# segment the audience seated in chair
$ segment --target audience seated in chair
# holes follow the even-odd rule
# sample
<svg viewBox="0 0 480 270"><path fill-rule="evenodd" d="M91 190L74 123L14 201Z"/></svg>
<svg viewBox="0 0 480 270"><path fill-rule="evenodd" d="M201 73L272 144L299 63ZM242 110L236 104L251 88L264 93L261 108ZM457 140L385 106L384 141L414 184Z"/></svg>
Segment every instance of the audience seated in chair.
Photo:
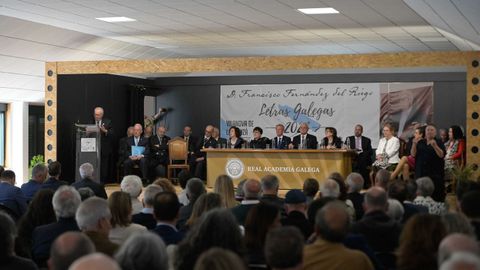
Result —
<svg viewBox="0 0 480 270"><path fill-rule="evenodd" d="M149 147L149 142L148 138L143 137L142 134L143 129L141 124L134 124L133 136L127 139L124 146L124 152L129 154L123 163L124 171L124 175L131 175L135 165L138 165L140 169L142 179L148 179L148 160L150 152ZM143 153L133 153L132 150L135 147L143 147Z"/></svg>
<svg viewBox="0 0 480 270"><path fill-rule="evenodd" d="M53 242L50 254L50 258L48 261L48 265L49 269L58 270L68 270L71 264L78 259L84 256L91 254L95 252L95 247L92 242L88 237L83 234L79 232L66 232L62 234Z"/></svg>
<svg viewBox="0 0 480 270"><path fill-rule="evenodd" d="M138 198L141 194L143 185L141 180L138 176L134 175L126 175L122 180L120 185L121 191L128 193L130 196L132 208L132 215L139 214L143 207L142 204L139 200Z"/></svg>
<svg viewBox="0 0 480 270"><path fill-rule="evenodd" d="M117 261L122 269L152 269L164 270L168 269L168 257L165 243L156 235L154 233L146 231L131 235L119 249L115 256L116 261Z"/></svg>
<svg viewBox="0 0 480 270"><path fill-rule="evenodd" d="M8 209L7 211L15 221L19 219L27 210L27 200L20 188L16 187L15 184L16 181L14 172L10 170L4 170L0 176L0 203L4 208Z"/></svg>
<svg viewBox="0 0 480 270"><path fill-rule="evenodd" d="M48 164L48 175L50 176L43 184L41 188L44 189L51 189L55 192L60 186L64 185L68 185L68 183L64 181L60 180L61 170L61 166L60 162L56 161L54 161Z"/></svg>
<svg viewBox="0 0 480 270"><path fill-rule="evenodd" d="M292 189L286 193L285 200L285 205L286 217L282 218L281 222L283 226L292 226L296 227L301 231L303 235L305 240L309 239L313 232L313 228L312 224L308 221L307 216L306 209L307 211L306 197L304 193L300 190L296 189Z"/></svg>
<svg viewBox="0 0 480 270"><path fill-rule="evenodd" d="M105 190L102 184L99 183L98 179L94 179L93 172L94 174L94 169L91 163L85 163L81 165L80 164L79 171L81 179L81 180L76 182L71 185L77 189L77 190L81 188L87 187L89 188L94 192L95 196L102 198L107 199L107 195Z"/></svg>
<svg viewBox="0 0 480 270"><path fill-rule="evenodd" d="M109 236L110 241L119 245L123 244L130 235L133 234L144 231L146 231L146 227L131 222L132 206L129 194L121 191L115 191L110 195L108 199L108 203L112 217L110 221L112 228L110 229Z"/></svg>
<svg viewBox="0 0 480 270"><path fill-rule="evenodd" d="M154 201L153 208L154 206L154 216L157 222L156 227L152 231L162 238L166 245L178 244L183 238L183 234L177 230L175 226L179 215L180 204L177 197L175 193L167 192L161 192L156 195Z"/></svg>
<svg viewBox="0 0 480 270"><path fill-rule="evenodd" d="M273 228L268 232L265 243L265 257L267 264L271 269L279 270L286 269L284 270L290 269L294 270L303 268L303 253L304 247L303 243L304 239L301 232L297 228L290 226L285 226L287 227Z"/></svg>
<svg viewBox="0 0 480 270"><path fill-rule="evenodd" d="M206 193L206 189L204 184L202 180L197 178L193 178L188 181L186 188L189 200L189 204L180 208L178 221L177 226L178 229L183 230L186 222L190 217L192 213L194 205L196 201L202 194Z"/></svg>
<svg viewBox="0 0 480 270"><path fill-rule="evenodd" d="M143 226L150 230L156 228L156 221L153 215L154 209L153 211L153 207L155 200L155 196L159 193L165 191L159 186L153 184L146 187L144 191L143 200L143 208L140 213L132 215L132 223L138 224Z"/></svg>
<svg viewBox="0 0 480 270"><path fill-rule="evenodd" d="M243 187L244 197L240 204L230 209L237 220L238 224L244 226L245 222L247 216L252 207L260 202L259 200L260 196L261 189L261 185L259 181L254 179L249 179L244 183Z"/></svg>
<svg viewBox="0 0 480 270"><path fill-rule="evenodd" d="M32 179L31 179L26 183L24 183L21 187L21 189L23 193L27 199L27 201L31 201L37 191L41 189L43 183L46 179L48 172L48 168L42 163L35 165L32 170Z"/></svg>

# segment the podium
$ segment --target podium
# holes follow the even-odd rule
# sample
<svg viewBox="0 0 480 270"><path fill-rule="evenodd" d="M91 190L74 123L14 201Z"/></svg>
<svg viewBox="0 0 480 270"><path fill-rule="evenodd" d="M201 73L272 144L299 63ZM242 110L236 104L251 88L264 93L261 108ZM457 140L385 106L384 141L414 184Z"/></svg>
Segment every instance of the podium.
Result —
<svg viewBox="0 0 480 270"><path fill-rule="evenodd" d="M95 125L75 124L76 136L76 167L75 182L81 179L79 171L79 167L84 163L88 163L92 164L94 169L93 176L96 180L100 181L101 165L101 132L99 128Z"/></svg>

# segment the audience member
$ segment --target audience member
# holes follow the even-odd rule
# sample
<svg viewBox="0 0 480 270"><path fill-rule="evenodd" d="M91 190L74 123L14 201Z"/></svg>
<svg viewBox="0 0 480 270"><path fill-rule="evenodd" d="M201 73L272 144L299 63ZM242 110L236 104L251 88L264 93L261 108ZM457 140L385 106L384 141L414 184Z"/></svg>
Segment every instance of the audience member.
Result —
<svg viewBox="0 0 480 270"><path fill-rule="evenodd" d="M428 209L422 206L407 202L408 193L407 188L407 182L397 179L392 181L388 186L388 195L389 199L394 199L402 204L404 210L404 214L400 223L404 223L412 216L421 212L428 213ZM416 194L416 187L414 192ZM412 196L415 198L415 195Z"/></svg>
<svg viewBox="0 0 480 270"><path fill-rule="evenodd" d="M50 258L48 261L48 268L51 270L68 270L71 264L78 259L86 255L91 254L95 252L95 248L93 244L89 238L83 234L78 232L66 232L56 238L52 245L50 253Z"/></svg>
<svg viewBox="0 0 480 270"><path fill-rule="evenodd" d="M116 254L115 259L123 270L149 269L168 270L168 257L165 244L161 239L151 232L145 231L134 234L129 237L120 248Z"/></svg>
<svg viewBox="0 0 480 270"><path fill-rule="evenodd" d="M440 243L438 250L438 264L439 266L456 252L465 252L470 253L476 256L480 256L480 248L475 238L463 234L457 233L452 233L454 234L447 235Z"/></svg>
<svg viewBox="0 0 480 270"><path fill-rule="evenodd" d="M237 187L235 191L235 198L237 202L241 202L244 198L244 189L243 189L245 182L249 179L242 179L237 185Z"/></svg>
<svg viewBox="0 0 480 270"><path fill-rule="evenodd" d="M311 205L310 204L315 198L319 190L319 185L318 180L317 180L313 178L308 178L304 181L303 186L303 191L306 196L307 200L307 205Z"/></svg>
<svg viewBox="0 0 480 270"><path fill-rule="evenodd" d="M430 196L433 194L435 187L433 181L428 177L421 177L416 180L417 188L417 196L414 201L414 204L422 205L428 208L430 214L440 215L446 212L446 208L444 202L437 202Z"/></svg>
<svg viewBox="0 0 480 270"><path fill-rule="evenodd" d="M51 189L55 192L60 186L64 185L68 185L68 183L64 181L60 180L61 170L61 163L57 161L54 161L48 164L48 175L50 176L43 184L41 188L44 189Z"/></svg>
<svg viewBox="0 0 480 270"><path fill-rule="evenodd" d="M155 197L153 206L154 210L154 216L157 222L156 227L152 231L161 237L167 246L173 244L177 244L183 238L183 234L179 232L175 226L178 219L179 214L180 204L177 197L175 193L167 192L160 192Z"/></svg>
<svg viewBox="0 0 480 270"><path fill-rule="evenodd" d="M27 199L27 201L30 201L38 190L41 189L42 185L46 178L48 173L48 168L42 163L35 165L32 169L32 178L26 183L24 183L21 187L21 189L23 193Z"/></svg>
<svg viewBox="0 0 480 270"><path fill-rule="evenodd" d="M15 241L16 231L15 224L11 217L2 211L0 211L0 269L9 269L36 270L37 268L34 262L28 259L19 257L14 253L15 247Z"/></svg>
<svg viewBox="0 0 480 270"><path fill-rule="evenodd" d="M448 260L443 263L439 269L442 270L462 270L471 269L480 270L480 259L478 256L463 252L459 252L452 254L452 255Z"/></svg>
<svg viewBox="0 0 480 270"><path fill-rule="evenodd" d="M207 125L205 129L204 135L197 143L195 147L194 153L191 157L191 159L189 163L191 172L197 178L202 179L206 179L206 153L201 151L202 149L207 148L217 148L217 141L211 136L214 128L212 125Z"/></svg>
<svg viewBox="0 0 480 270"><path fill-rule="evenodd" d="M311 223L307 220L306 213L307 207L305 194L301 190L293 189L286 193L285 200L285 208L287 216L281 220L282 226L293 226L298 228L302 233L304 237L304 240L307 240L313 232L313 228Z"/></svg>
<svg viewBox="0 0 480 270"><path fill-rule="evenodd" d="M321 198L314 200L309 206L307 210L307 217L312 227L315 225L315 218L318 211L322 208L328 203L333 201L337 201L337 199L333 197L321 197Z"/></svg>
<svg viewBox="0 0 480 270"><path fill-rule="evenodd" d="M27 208L27 200L20 188L15 186L15 173L10 170L6 170L1 173L0 179L0 203L3 207L5 211L8 211L8 214L16 221L26 212Z"/></svg>
<svg viewBox="0 0 480 270"><path fill-rule="evenodd" d="M214 188L214 192L219 194L222 196L223 200L224 207L228 208L232 208L236 206L238 204L235 198L234 191L233 181L232 178L227 175L222 175L218 176L215 182Z"/></svg>
<svg viewBox="0 0 480 270"><path fill-rule="evenodd" d="M359 173L353 172L348 175L346 179L348 190L347 198L351 201L355 210L355 214L356 220L360 220L363 216L364 212L363 206L364 196L362 193L360 193L364 185L364 180L361 174Z"/></svg>
<svg viewBox="0 0 480 270"><path fill-rule="evenodd" d="M81 179L81 180L76 182L71 185L77 189L77 190L81 188L86 187L90 188L95 194L95 196L102 198L107 199L107 195L103 186L103 185L98 182L100 180L96 179L94 180L93 176L94 170L93 165L89 163L85 163L81 165L80 164L79 171Z"/></svg>
<svg viewBox="0 0 480 270"><path fill-rule="evenodd" d="M110 221L112 216L106 200L98 197L92 197L82 202L79 207L76 213L76 218L78 226L90 239L94 243L97 252L100 252L112 257L118 247L118 245L110 241L108 237L111 227Z"/></svg>
<svg viewBox="0 0 480 270"><path fill-rule="evenodd" d="M191 228L200 218L203 214L212 209L219 208L225 208L221 195L217 193L205 193L200 196L195 203L192 213L190 217L186 223L185 229Z"/></svg>
<svg viewBox="0 0 480 270"><path fill-rule="evenodd" d="M387 195L384 189L377 187L371 187L365 194L365 199L364 203L365 213L362 219L360 220L352 226L352 232L361 234L365 236L370 247L376 252L393 252L397 248L399 236L401 229L400 225L386 214L388 207Z"/></svg>
<svg viewBox="0 0 480 270"><path fill-rule="evenodd" d="M340 188L338 184L335 180L331 179L328 179L321 185L320 190L320 197L322 198L329 197L337 199L340 195Z"/></svg>
<svg viewBox="0 0 480 270"><path fill-rule="evenodd" d="M480 202L480 191L472 191L464 194L460 205L460 209L463 214L468 218L475 230L477 240L480 240L480 206L479 208Z"/></svg>
<svg viewBox="0 0 480 270"><path fill-rule="evenodd" d="M182 189L181 193L178 195L179 199L179 202L184 206L189 204L189 201L187 195L186 187L188 180L192 178L190 173L189 170L185 169L182 169L178 174L178 182L180 186Z"/></svg>
<svg viewBox="0 0 480 270"><path fill-rule="evenodd" d="M89 270L93 269L112 270L121 270L117 262L111 258L101 253L94 253L87 255L76 260L71 266L68 270Z"/></svg>
<svg viewBox="0 0 480 270"><path fill-rule="evenodd" d="M321 198L325 198L328 197L337 199L343 202L345 205L351 221L355 221L355 210L352 202L346 199L347 195L346 191L346 187L344 183L340 174L333 173L329 176L332 176L336 179L328 179L321 185L320 192Z"/></svg>
<svg viewBox="0 0 480 270"><path fill-rule="evenodd" d="M442 214L441 218L444 225L446 229L447 235L453 234L454 233L458 233L473 237L475 238L476 236L474 227L470 224L469 220L461 213L447 213L443 215Z"/></svg>
<svg viewBox="0 0 480 270"><path fill-rule="evenodd" d="M261 190L261 185L259 181L254 179L248 179L243 186L244 195L244 199L242 200L241 204L230 209L237 220L239 225L245 225L245 220L250 210L254 205L260 203L259 199Z"/></svg>
<svg viewBox="0 0 480 270"><path fill-rule="evenodd" d="M409 220L404 227L400 237L400 244L397 253L397 269L404 270L414 270L418 269L429 270L437 269L437 261L436 256L440 242L445 237L446 233L445 228L439 216L427 214L418 214L409 219Z"/></svg>
<svg viewBox="0 0 480 270"><path fill-rule="evenodd" d="M130 196L132 208L132 215L140 213L143 207L141 202L140 202L138 198L141 194L143 185L141 180L139 176L133 175L126 175L128 176L124 176L122 180L120 185L121 191L128 193Z"/></svg>
<svg viewBox="0 0 480 270"><path fill-rule="evenodd" d="M284 201L282 198L278 197L279 183L278 177L274 175L267 175L263 177L262 177L261 181L262 197L261 195L260 201L276 205L282 212L283 215L284 207Z"/></svg>
<svg viewBox="0 0 480 270"><path fill-rule="evenodd" d="M317 235L317 239L313 244L305 246L303 261L303 269L307 270L314 269L339 269L343 270L354 269L373 269L373 265L367 256L361 252L356 250L351 250L345 247L342 243L348 232L350 220L344 204L337 202L330 202L317 213L315 220L315 230Z"/></svg>
<svg viewBox="0 0 480 270"><path fill-rule="evenodd" d="M417 209L419 213L428 213L429 210L428 207L422 205L418 205L413 202L417 196L418 185L417 185L415 180L408 180L406 183L406 192L407 190L406 198L404 202L405 205L413 206ZM405 220L404 223L406 222Z"/></svg>
<svg viewBox="0 0 480 270"><path fill-rule="evenodd" d="M132 215L132 223L138 224L143 226L150 230L156 228L156 221L153 215L154 209L153 211L153 206L155 201L155 197L158 193L163 192L163 189L159 186L151 184L147 186L144 191L143 202L143 208L139 214Z"/></svg>
<svg viewBox="0 0 480 270"><path fill-rule="evenodd" d="M138 165L140 169L142 175L142 179L146 179L148 175L148 160L150 153L149 142L148 138L142 136L143 128L141 124L135 123L133 131L133 136L126 139L125 144L120 146L124 148L123 152L125 153L126 159L123 161L124 175L131 175L134 165ZM136 148L142 151L134 152L132 151L133 147L144 147L142 148Z"/></svg>
<svg viewBox="0 0 480 270"><path fill-rule="evenodd" d="M379 169L375 175L375 186L383 188L386 192L387 191L389 182L391 177L391 172L385 169Z"/></svg>
<svg viewBox="0 0 480 270"><path fill-rule="evenodd" d="M52 201L53 208L57 220L56 222L41 226L35 228L33 232L32 245L32 254L34 259L38 265L44 265L49 256L51 246L55 239L62 234L69 231L79 231L75 217L76 212L81 202L80 196L76 189L70 186L66 185L62 186L54 193Z"/></svg>
<svg viewBox="0 0 480 270"><path fill-rule="evenodd" d="M123 244L128 237L132 234L137 233L141 231L146 231L145 227L141 225L132 223L131 221L132 211L131 197L128 193L121 191L116 191L112 193L108 199L108 204L110 209L111 215L110 223L112 227L109 233L109 237L110 241L119 245Z"/></svg>
<svg viewBox="0 0 480 270"><path fill-rule="evenodd" d="M160 178L162 177L158 178L151 184L154 184L160 186L164 191L169 192L176 193L175 187L174 186L171 181L165 178Z"/></svg>
<svg viewBox="0 0 480 270"><path fill-rule="evenodd" d="M401 224L405 213L403 206L398 200L394 199L388 198L388 208L386 212L386 213L391 219L400 224Z"/></svg>
<svg viewBox="0 0 480 270"><path fill-rule="evenodd" d="M246 270L245 262L241 259L238 255L231 251L215 247L213 247L203 253L198 259L195 265L194 270Z"/></svg>
<svg viewBox="0 0 480 270"><path fill-rule="evenodd" d="M186 222L190 217L193 210L193 207L196 201L202 194L206 193L206 189L204 184L202 180L198 178L193 178L188 181L186 186L187 196L189 200L189 204L180 208L177 226L182 231Z"/></svg>
<svg viewBox="0 0 480 270"><path fill-rule="evenodd" d="M83 187L78 189L78 193L79 193L81 197L81 201L84 201L89 198L95 196L95 194L91 188L87 187Z"/></svg>
<svg viewBox="0 0 480 270"><path fill-rule="evenodd" d="M270 230L266 237L264 253L267 264L272 270L300 270L303 266L303 259L304 239L301 233L297 228L290 226L285 226L287 227L274 228Z"/></svg>
<svg viewBox="0 0 480 270"><path fill-rule="evenodd" d="M193 268L199 256L204 252L213 247L217 247L234 252L236 254L241 258L243 258L244 252L244 248L242 236L238 225L234 217L229 210L223 209L213 209L202 216L200 220L191 230L183 241L178 246L174 264L176 270L189 270Z"/></svg>

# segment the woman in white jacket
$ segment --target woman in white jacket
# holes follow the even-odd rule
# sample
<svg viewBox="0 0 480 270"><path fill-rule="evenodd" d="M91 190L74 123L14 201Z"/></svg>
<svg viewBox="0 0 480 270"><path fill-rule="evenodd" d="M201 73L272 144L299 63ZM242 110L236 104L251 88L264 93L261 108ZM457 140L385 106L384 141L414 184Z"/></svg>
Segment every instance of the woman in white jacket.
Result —
<svg viewBox="0 0 480 270"><path fill-rule="evenodd" d="M380 169L394 169L400 159L399 156L400 142L398 138L394 136L394 128L392 124L386 123L383 127L383 138L380 139L378 146L376 150L376 160L372 165L373 169L371 175L371 180L372 184L374 183L373 178L376 172Z"/></svg>

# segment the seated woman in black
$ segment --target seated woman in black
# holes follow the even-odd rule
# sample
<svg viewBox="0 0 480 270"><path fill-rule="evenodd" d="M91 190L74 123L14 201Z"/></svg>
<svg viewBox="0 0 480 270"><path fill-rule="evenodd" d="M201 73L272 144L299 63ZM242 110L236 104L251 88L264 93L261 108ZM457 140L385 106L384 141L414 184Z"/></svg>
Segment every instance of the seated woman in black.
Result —
<svg viewBox="0 0 480 270"><path fill-rule="evenodd" d="M242 148L244 141L240 136L241 136L241 133L239 128L235 126L231 126L229 130L229 135L228 144L227 142L228 147L226 148L235 148L237 149Z"/></svg>
<svg viewBox="0 0 480 270"><path fill-rule="evenodd" d="M264 149L269 145L271 144L271 140L265 137L262 137L263 131L260 127L255 127L253 130L253 138L250 142L250 148L257 149Z"/></svg>
<svg viewBox="0 0 480 270"><path fill-rule="evenodd" d="M333 127L326 127L325 130L325 136L322 140L322 145L327 149L338 149L342 148L342 142L340 138L338 137L337 136L337 132L335 128Z"/></svg>

